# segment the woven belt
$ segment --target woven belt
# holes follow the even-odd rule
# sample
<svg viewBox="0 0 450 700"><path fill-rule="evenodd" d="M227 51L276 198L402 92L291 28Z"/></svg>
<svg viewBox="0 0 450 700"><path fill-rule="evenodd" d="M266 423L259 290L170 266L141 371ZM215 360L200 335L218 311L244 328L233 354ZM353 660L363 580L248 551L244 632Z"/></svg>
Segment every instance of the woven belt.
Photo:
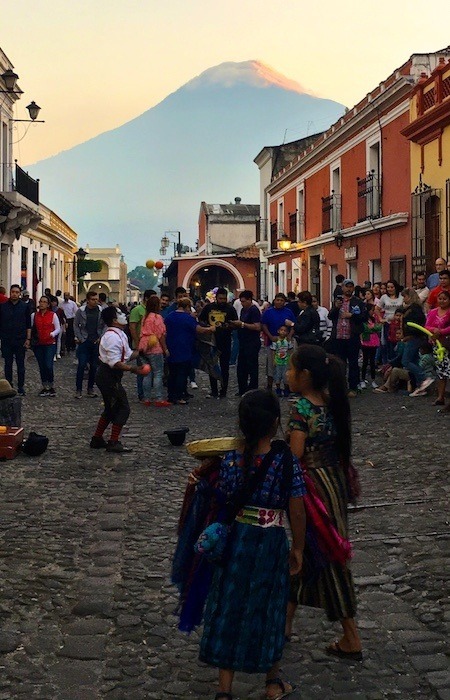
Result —
<svg viewBox="0 0 450 700"><path fill-rule="evenodd" d="M235 519L238 522L252 525L264 528L273 527L284 527L284 510L276 509L268 509L251 506L245 506L238 514Z"/></svg>

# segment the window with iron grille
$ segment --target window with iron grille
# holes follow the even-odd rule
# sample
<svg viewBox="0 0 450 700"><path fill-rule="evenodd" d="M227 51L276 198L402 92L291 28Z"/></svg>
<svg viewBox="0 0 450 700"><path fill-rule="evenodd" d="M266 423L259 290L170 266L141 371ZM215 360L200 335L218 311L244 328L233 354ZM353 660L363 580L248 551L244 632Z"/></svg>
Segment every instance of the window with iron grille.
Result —
<svg viewBox="0 0 450 700"><path fill-rule="evenodd" d="M440 206L441 190L431 188L425 185L420 185L412 195L411 209L412 215L412 270L413 274L424 271L430 274L434 271L434 260L440 256Z"/></svg>
<svg viewBox="0 0 450 700"><path fill-rule="evenodd" d="M297 242L297 214L296 212L292 214L289 214L289 236L290 240L293 244Z"/></svg>
<svg viewBox="0 0 450 700"><path fill-rule="evenodd" d="M374 169L364 178L357 178L358 215L358 223L369 219L379 218L380 214L380 195L379 178Z"/></svg>
<svg viewBox="0 0 450 700"><path fill-rule="evenodd" d="M335 232L339 231L341 228L341 195L333 193L327 197L322 197L322 233Z"/></svg>
<svg viewBox="0 0 450 700"><path fill-rule="evenodd" d="M390 261L390 279L396 280L401 287L406 286L406 256L391 258Z"/></svg>
<svg viewBox="0 0 450 700"><path fill-rule="evenodd" d="M278 229L277 222L274 222L270 224L270 247L272 251L276 250L277 248L277 240L278 236L277 235Z"/></svg>

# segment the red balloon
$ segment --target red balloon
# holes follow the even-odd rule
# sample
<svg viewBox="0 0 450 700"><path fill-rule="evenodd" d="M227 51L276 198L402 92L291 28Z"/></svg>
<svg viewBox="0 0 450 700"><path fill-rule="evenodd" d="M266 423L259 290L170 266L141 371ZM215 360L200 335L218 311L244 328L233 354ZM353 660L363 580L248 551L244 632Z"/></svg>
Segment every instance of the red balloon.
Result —
<svg viewBox="0 0 450 700"><path fill-rule="evenodd" d="M140 367L139 372L140 374L145 376L149 374L151 371L151 367L149 364L145 364Z"/></svg>
<svg viewBox="0 0 450 700"><path fill-rule="evenodd" d="M161 261L157 261L154 266L155 266L156 269L160 270L164 267L164 263Z"/></svg>

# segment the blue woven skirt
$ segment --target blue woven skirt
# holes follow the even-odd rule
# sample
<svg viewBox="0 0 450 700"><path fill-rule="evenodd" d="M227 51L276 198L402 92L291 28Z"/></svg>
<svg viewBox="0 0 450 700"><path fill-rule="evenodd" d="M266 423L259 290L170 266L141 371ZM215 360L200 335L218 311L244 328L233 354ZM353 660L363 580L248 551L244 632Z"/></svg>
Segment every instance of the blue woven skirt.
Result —
<svg viewBox="0 0 450 700"><path fill-rule="evenodd" d="M267 672L281 657L283 652L286 614L289 591L288 543L284 527L263 528L243 523L234 523L230 550L225 564L216 568L206 605L203 634L200 647L200 660L218 668L254 673Z"/></svg>

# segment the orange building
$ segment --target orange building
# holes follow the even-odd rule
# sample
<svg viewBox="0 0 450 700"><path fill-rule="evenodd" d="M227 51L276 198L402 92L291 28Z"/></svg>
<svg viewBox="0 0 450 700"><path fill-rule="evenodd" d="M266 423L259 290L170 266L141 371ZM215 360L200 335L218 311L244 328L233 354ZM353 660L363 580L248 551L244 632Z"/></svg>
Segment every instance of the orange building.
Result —
<svg viewBox="0 0 450 700"><path fill-rule="evenodd" d="M412 282L410 144L402 132L409 123L410 100L413 88L425 67L431 72L439 62L442 53L427 55L414 55L327 130L306 147L300 141L295 156L295 144L289 144L289 158L275 159L276 149L265 147L255 159L261 174L261 225L258 246L261 252L263 291L271 298L278 291L299 291L307 289L318 295L324 305L329 304L336 274L341 273L362 285L367 280L374 282L393 278L403 285Z"/></svg>
<svg viewBox="0 0 450 700"><path fill-rule="evenodd" d="M209 204L202 201L199 216L199 230L198 249L195 254L185 254L174 257L165 273L166 282L172 295L176 286L182 286L187 289L193 297L204 297L207 292L217 286L225 287L235 294L244 289L248 289L256 294L258 287L259 263L259 252L255 245L259 223L259 205L247 205L242 203L240 198L236 198L233 204Z"/></svg>

